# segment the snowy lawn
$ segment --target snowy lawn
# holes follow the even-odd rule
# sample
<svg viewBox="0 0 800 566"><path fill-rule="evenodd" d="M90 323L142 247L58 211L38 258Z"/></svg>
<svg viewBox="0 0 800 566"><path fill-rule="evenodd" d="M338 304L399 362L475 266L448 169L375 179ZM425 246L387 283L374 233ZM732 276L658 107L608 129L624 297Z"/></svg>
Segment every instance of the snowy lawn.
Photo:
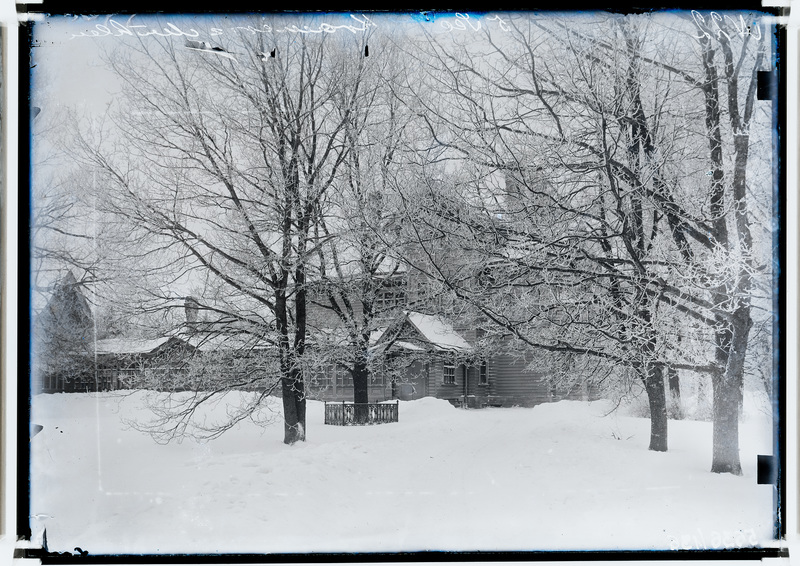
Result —
<svg viewBox="0 0 800 566"><path fill-rule="evenodd" d="M754 410L741 425L742 477L711 474L711 423L670 420L669 453L648 452L649 420L616 415L604 416L609 403L560 402L531 408L462 410L432 398L400 403L400 422L370 427L323 426L323 403L308 402L308 442L290 447L282 444L283 428L279 421L263 429L247 420L215 441L160 445L124 422L142 413L146 394L139 392L124 396L108 394L61 394L36 396L32 421L45 427L32 441L31 512L35 537L45 528L50 551L71 551L77 546L92 553L247 553L353 551L714 548L771 544L772 486L756 485L756 454L771 454L771 420ZM207 412L210 420L226 413L223 402Z"/></svg>

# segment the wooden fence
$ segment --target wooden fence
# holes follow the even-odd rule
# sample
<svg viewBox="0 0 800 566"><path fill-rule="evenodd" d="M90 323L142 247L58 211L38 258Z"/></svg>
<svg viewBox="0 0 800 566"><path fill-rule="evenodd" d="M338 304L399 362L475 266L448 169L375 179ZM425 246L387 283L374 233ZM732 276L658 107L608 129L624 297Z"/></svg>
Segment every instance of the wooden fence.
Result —
<svg viewBox="0 0 800 566"><path fill-rule="evenodd" d="M396 404L378 403L345 403L325 402L325 415L324 420L325 424L345 426L350 425L368 425L398 422L399 400Z"/></svg>

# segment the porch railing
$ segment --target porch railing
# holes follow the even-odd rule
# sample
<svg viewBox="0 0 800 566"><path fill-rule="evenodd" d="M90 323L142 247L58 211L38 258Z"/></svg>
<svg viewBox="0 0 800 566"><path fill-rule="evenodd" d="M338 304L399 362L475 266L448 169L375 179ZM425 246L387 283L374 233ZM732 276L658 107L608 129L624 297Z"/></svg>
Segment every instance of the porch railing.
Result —
<svg viewBox="0 0 800 566"><path fill-rule="evenodd" d="M368 425L398 422L399 400L396 404L378 403L363 403L325 402L325 411L324 424L345 426L352 425Z"/></svg>

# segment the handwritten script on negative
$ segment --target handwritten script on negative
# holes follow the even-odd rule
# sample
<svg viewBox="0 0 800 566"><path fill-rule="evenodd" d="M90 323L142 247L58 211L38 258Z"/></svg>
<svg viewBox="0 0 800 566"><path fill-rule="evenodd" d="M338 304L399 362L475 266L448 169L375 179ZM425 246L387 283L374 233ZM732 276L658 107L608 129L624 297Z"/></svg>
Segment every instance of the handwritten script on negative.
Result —
<svg viewBox="0 0 800 566"><path fill-rule="evenodd" d="M694 37L698 39L710 38L715 35L719 39L724 35L729 41L731 38L731 32L742 37L749 35L759 41L762 37L761 29L758 23L754 22L748 25L742 15L739 15L739 22L729 14L721 14L713 11L709 13L708 21L698 10L691 10L692 18L698 29L701 34Z"/></svg>
<svg viewBox="0 0 800 566"><path fill-rule="evenodd" d="M149 25L133 23L133 15L125 24L113 19L108 20L103 24L97 24L91 29L71 35L70 39L90 37L94 38L105 37L145 37L149 36L166 37L177 37L198 38L202 33L193 28L183 28L173 23L168 23L160 27ZM356 34L378 26L366 16L351 14L349 23L339 24L322 23L316 26L299 25L290 25L278 28L265 24L261 26L233 26L229 28L211 27L206 34L212 36L219 36L224 34L226 30L233 31L242 31L251 33L330 34L345 31Z"/></svg>
<svg viewBox="0 0 800 566"><path fill-rule="evenodd" d="M465 31L480 31L483 25L482 20L489 22L498 22L499 28L503 31L509 31L508 26L501 16L497 15L488 16L484 18L472 19L469 14L461 13L455 13L454 18L440 19L440 25L443 30L448 32Z"/></svg>
<svg viewBox="0 0 800 566"><path fill-rule="evenodd" d="M281 27L276 27L266 24L259 26L248 25L244 26L213 27L203 32L191 27L182 27L171 22L157 26L138 23L134 22L134 16L129 17L125 24L112 18L102 23L96 24L90 29L71 35L70 39L81 38L95 38L110 37L114 38L133 37L183 37L195 39L202 35L219 36L230 32L305 34L331 34L339 32L361 33L378 26L368 16L351 14L345 23L323 23L316 25L288 25ZM477 32L485 28L494 27L504 31L510 31L506 21L499 15L471 17L468 13L456 13L452 16L436 18L436 24L441 31L453 33L462 32ZM427 21L434 21L426 16Z"/></svg>

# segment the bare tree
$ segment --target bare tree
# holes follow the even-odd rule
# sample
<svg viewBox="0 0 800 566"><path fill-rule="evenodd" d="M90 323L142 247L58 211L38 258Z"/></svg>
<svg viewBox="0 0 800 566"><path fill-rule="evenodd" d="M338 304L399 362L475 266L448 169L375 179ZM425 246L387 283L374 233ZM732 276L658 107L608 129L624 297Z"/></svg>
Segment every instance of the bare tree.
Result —
<svg viewBox="0 0 800 566"><path fill-rule="evenodd" d="M348 88L359 90L352 95L358 99L355 110L345 115L345 141L349 150L340 174L321 206L320 217L314 227L314 234L317 241L315 271L311 283L311 301L318 310L328 315L319 317L315 357L317 365L326 368L336 366L352 375L355 404L363 404L369 401L368 386L371 372L382 364L370 351L371 336L389 323L391 317L397 313L396 304L385 299L395 293L404 294L405 267L390 256L396 242L393 238L396 220L386 187L389 178L409 165L405 156L404 131L409 119L408 114L391 90L404 69L391 43L365 37L362 52L370 39L371 57L359 59L359 64L365 66L365 78L357 82L342 77ZM324 333L334 332L333 340ZM347 54L352 60L360 55Z"/></svg>
<svg viewBox="0 0 800 566"><path fill-rule="evenodd" d="M336 43L328 36L290 36L273 33L268 18L244 21L214 49L201 49L180 38L132 38L108 57L109 64L122 80L124 91L109 127L83 133L78 140L80 159L95 172L99 209L129 227L128 246L120 250L146 267L152 299L165 307L184 294L166 286L197 286L217 291L201 301L203 310L275 345L285 420L285 443L305 440L305 386L302 364L307 338L307 278L310 259L315 253L315 227L323 201L347 158L346 129L359 98L358 84L364 71L359 62L335 54L355 44Z"/></svg>
<svg viewBox="0 0 800 566"><path fill-rule="evenodd" d="M741 400L747 350L752 326L754 279L765 267L765 259L755 243L751 226L753 219L748 191L748 176L758 77L767 56L767 39L759 21L750 28L736 29L736 22L713 13L707 19L716 23L714 30L701 15L695 15L702 63L702 78L697 79L684 75L684 80L702 92L711 179L709 189L711 236L717 248L730 263L731 277L722 279L712 290L712 301L721 307L716 310L715 356L717 369L712 375L714 398L714 446L712 471L741 474L738 445L738 410ZM722 61L718 60L717 50L721 51ZM771 120L764 125L771 127Z"/></svg>
<svg viewBox="0 0 800 566"><path fill-rule="evenodd" d="M503 329L536 348L572 356L592 356L607 363L591 365L607 377L608 364L633 368L648 392L652 424L650 449L667 449L665 372L681 369L716 375L715 460L712 470L739 473L735 427L738 412L721 398L741 390L740 356L746 355L747 316L752 276L763 271L770 254L748 237L747 201L770 194L768 188L745 193L747 133L753 110L754 76L745 95L737 92L736 73L758 70L760 56L747 50L746 39L737 57L727 55L725 75L697 57L709 49L693 50L679 40L697 31L679 19L665 17L658 21L588 13L582 20L507 18L507 35L484 32L489 51L452 38L429 37L420 52L427 52L428 81L443 93L440 100L418 97L434 143L445 152L479 167L470 198L474 231L502 236L502 245L489 247L469 233L460 240L497 266L488 282L493 291L507 290L505 304L485 300L498 294L468 285L468 272L455 277L438 272L439 278ZM708 159L701 154L707 129L713 163L723 155L713 125L719 121L719 75L726 76L735 100L746 99L744 115L732 118L739 177L726 188L720 167L711 168L712 187L707 186ZM706 352L682 347L677 338L688 337L708 345ZM734 243L723 229L735 223L739 237ZM706 80L692 79L692 73L679 68L706 73ZM740 377L721 378L734 370ZM731 116L738 106L727 105Z"/></svg>

